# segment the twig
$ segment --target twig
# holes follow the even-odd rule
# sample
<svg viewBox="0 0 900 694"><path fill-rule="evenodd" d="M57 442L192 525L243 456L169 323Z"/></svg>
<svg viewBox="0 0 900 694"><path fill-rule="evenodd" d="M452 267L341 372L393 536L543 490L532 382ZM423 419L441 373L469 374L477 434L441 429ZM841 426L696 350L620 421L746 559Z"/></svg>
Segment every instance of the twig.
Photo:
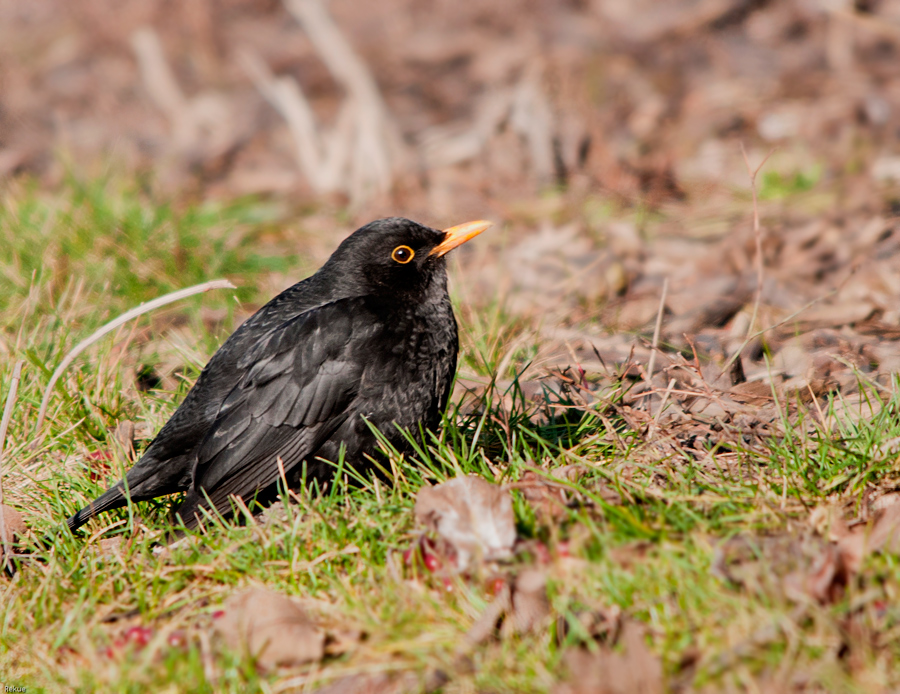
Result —
<svg viewBox="0 0 900 694"><path fill-rule="evenodd" d="M134 32L131 37L131 45L136 57L143 84L152 101L165 115L171 124L176 147L182 148L192 145L195 139L194 125L190 116L189 103L180 88L173 72L167 61L160 41L156 32L149 28L144 27Z"/></svg>
<svg viewBox="0 0 900 694"><path fill-rule="evenodd" d="M763 256L756 184L756 179L759 172L777 148L773 148L765 157L755 169L751 170L749 160L743 142L740 142L741 150L749 176L752 195L753 209L753 226L756 249L757 285L753 311L747 332L748 336L752 333L757 318L763 287Z"/></svg>
<svg viewBox="0 0 900 694"><path fill-rule="evenodd" d="M348 91L348 100L342 109L338 124L348 129L347 133L338 132L332 146L337 150L344 149L350 164L348 187L352 203L358 204L375 193L386 192L392 184L395 160L401 157L403 150L402 141L395 127L376 83L364 61L358 56L329 13L321 0L284 0L285 7L301 25L320 57L334 77Z"/></svg>
<svg viewBox="0 0 900 694"><path fill-rule="evenodd" d="M814 305L837 294L843 287L846 280L841 284L825 294L808 302L796 311L777 322L752 334L747 336L741 345L732 355L723 367L723 374L729 370L735 359L739 357L745 347L754 339L792 320L805 311Z"/></svg>
<svg viewBox="0 0 900 694"><path fill-rule="evenodd" d="M45 389L35 428L35 435L39 434L43 425L53 388L59 378L79 354L104 336L131 320L156 309L188 297L214 289L232 289L236 287L227 280L219 279L193 286L164 295L132 309L106 324L84 340L76 345L65 357L53 373L48 384Z"/></svg>
<svg viewBox="0 0 900 694"><path fill-rule="evenodd" d="M339 125L332 137L332 147L325 148L318 132L312 107L293 78L287 76L275 77L261 58L245 49L238 54L239 61L261 94L282 117L287 124L295 145L295 161L316 193L328 193L340 189L342 175L347 165L346 147L336 148L333 143L349 140L350 135Z"/></svg>
<svg viewBox="0 0 900 694"><path fill-rule="evenodd" d="M231 149L244 134L235 124L228 100L222 95L209 90L190 97L180 88L175 74L166 58L165 51L157 33L152 28L142 27L131 34L130 41L138 66L143 85L150 99L169 121L174 152L192 159L216 157Z"/></svg>
<svg viewBox="0 0 900 694"><path fill-rule="evenodd" d="M676 382L676 378L671 378L661 400L658 410L654 418L654 424L658 426L660 418L663 412L668 399L672 393Z"/></svg>
<svg viewBox="0 0 900 694"><path fill-rule="evenodd" d="M421 142L422 152L426 167L430 169L449 166L472 159L480 154L489 140L497 132L508 117L513 99L512 91L508 89L489 90L476 105L473 125L463 132L457 132L453 129L441 126L435 126L426 130Z"/></svg>
<svg viewBox="0 0 900 694"><path fill-rule="evenodd" d="M2 467L6 437L16 397L24 360L19 360L15 365L13 372L9 391L0 424L0 541L2 541L3 561L3 569L8 571L11 559L9 545L9 539L5 525L4 502L2 479Z"/></svg>
<svg viewBox="0 0 900 694"><path fill-rule="evenodd" d="M541 89L540 78L540 69L536 67L528 71L514 91L510 119L511 128L524 137L528 145L531 162L535 176L540 184L546 185L552 182L554 168L552 113L545 92Z"/></svg>
<svg viewBox="0 0 900 694"><path fill-rule="evenodd" d="M651 355L648 363L646 380L649 386L652 380L654 370L663 315L665 308L665 303L667 296L668 282L668 278L664 278L664 280L654 332L651 348Z"/></svg>

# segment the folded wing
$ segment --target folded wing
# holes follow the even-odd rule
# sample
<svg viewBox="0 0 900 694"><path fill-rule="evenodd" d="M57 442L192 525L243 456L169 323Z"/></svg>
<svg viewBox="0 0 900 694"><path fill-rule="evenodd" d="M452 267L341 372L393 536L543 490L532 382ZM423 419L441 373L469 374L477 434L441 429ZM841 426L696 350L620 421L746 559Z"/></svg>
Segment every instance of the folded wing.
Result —
<svg viewBox="0 0 900 694"><path fill-rule="evenodd" d="M185 499L176 511L187 527L196 526L198 510L211 507L223 513L230 511L229 496L235 495L245 499L275 483L280 475L279 458L287 472L311 455L353 414L353 402L359 390L368 352L373 348L381 327L359 299L343 299L311 310L270 330L240 360L237 367L246 373L224 400L213 423L200 446L192 486Z"/></svg>

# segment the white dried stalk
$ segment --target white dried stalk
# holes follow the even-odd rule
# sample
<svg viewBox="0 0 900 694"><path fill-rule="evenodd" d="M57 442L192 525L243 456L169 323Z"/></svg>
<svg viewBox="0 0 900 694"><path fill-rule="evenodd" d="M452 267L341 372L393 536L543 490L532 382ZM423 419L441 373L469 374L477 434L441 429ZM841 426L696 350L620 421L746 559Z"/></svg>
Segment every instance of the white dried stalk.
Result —
<svg viewBox="0 0 900 694"><path fill-rule="evenodd" d="M165 115L170 122L176 147L181 148L192 145L194 138L194 129L188 102L181 90L167 61L160 41L155 31L145 27L134 32L131 37L131 45L136 57L143 84L152 101Z"/></svg>
<svg viewBox="0 0 900 694"><path fill-rule="evenodd" d="M513 95L507 88L491 92L483 97L476 108L474 123L470 129L460 133L449 133L445 128L433 128L422 142L424 162L428 168L453 165L472 159L481 153L489 140L495 135L509 115Z"/></svg>
<svg viewBox="0 0 900 694"><path fill-rule="evenodd" d="M652 387L652 381L655 365L661 328L668 288L668 278L664 278L659 307L656 320L652 342L650 358L648 364L646 377L648 386Z"/></svg>
<svg viewBox="0 0 900 694"><path fill-rule="evenodd" d="M534 70L524 76L515 91L510 120L513 129L524 137L527 143L534 173L540 185L546 185L552 182L554 172L553 149L553 119L547 96L541 87L540 80L540 71Z"/></svg>
<svg viewBox="0 0 900 694"><path fill-rule="evenodd" d="M397 130L389 114L378 87L365 62L358 56L320 0L284 0L286 7L302 26L320 57L334 77L347 91L355 127L349 137L350 145L334 145L338 149L346 148L352 153L350 159L350 179L347 183L352 203L357 204L377 193L386 192L391 187L396 161L402 157L403 146ZM341 137L345 134L338 130L334 136Z"/></svg>
<svg viewBox="0 0 900 694"><path fill-rule="evenodd" d="M312 109L302 91L291 77L275 77L261 58L248 51L242 51L239 55L239 60L261 94L282 117L287 124L295 144L295 160L316 193L327 193L336 190L335 180L325 172L325 160ZM334 168L333 161L330 168Z"/></svg>
<svg viewBox="0 0 900 694"><path fill-rule="evenodd" d="M11 560L9 541L5 524L4 503L2 480L2 467L6 437L16 397L24 360L19 360L15 365L0 426L0 543L2 543L3 569L7 569Z"/></svg>
<svg viewBox="0 0 900 694"><path fill-rule="evenodd" d="M104 325L87 338L76 345L65 357L53 373L45 389L35 428L36 435L41 432L52 392L56 382L79 354L106 335L129 321L153 310L191 296L214 289L236 288L228 280L220 279L193 286L164 295L132 309Z"/></svg>

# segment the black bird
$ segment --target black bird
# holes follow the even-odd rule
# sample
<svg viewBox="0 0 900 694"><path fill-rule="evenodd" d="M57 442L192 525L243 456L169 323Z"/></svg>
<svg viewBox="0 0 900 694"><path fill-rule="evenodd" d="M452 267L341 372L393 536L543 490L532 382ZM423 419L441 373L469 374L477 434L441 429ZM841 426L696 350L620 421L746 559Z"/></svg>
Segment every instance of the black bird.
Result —
<svg viewBox="0 0 900 694"><path fill-rule="evenodd" d="M490 222L476 221L439 231L403 218L386 218L364 226L345 239L319 271L276 296L237 329L215 353L184 400L125 478L66 521L74 530L99 513L126 506L128 497L137 502L186 490L186 497L173 512L189 528L196 527L204 509L230 515L232 494L246 501L273 495L283 471L290 485L296 485L305 466L308 479L328 480L334 468L320 460L338 461L342 448L346 463L359 467L378 449L370 423L401 451L408 446L398 427L415 432L421 426L434 431L447 403L456 366L458 347L457 326L448 295L445 254L490 227Z"/></svg>

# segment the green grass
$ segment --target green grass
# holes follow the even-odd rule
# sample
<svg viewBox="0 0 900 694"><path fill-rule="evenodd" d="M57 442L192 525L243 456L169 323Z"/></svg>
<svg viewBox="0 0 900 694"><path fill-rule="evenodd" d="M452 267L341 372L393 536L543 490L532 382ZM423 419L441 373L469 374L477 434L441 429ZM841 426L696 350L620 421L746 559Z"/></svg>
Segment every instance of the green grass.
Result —
<svg viewBox="0 0 900 694"><path fill-rule="evenodd" d="M4 685L51 691L273 691L284 677L303 675L324 681L370 668L424 673L443 670L452 677L444 691L547 692L560 678L564 648L589 640L578 615L616 608L647 625L650 647L662 659L668 680L711 691L765 689L765 682L801 682L811 691L866 692L900 686L896 665L900 647L900 567L896 555L873 555L835 604L796 601L785 589L785 577L824 542L807 526L811 509L831 503L853 509L873 490L894 488L898 475L897 455L883 445L900 436L899 399L882 396L874 416L843 419L829 432L814 424L811 413L785 418L783 433L742 447L687 451L676 445L662 452L628 427L621 415L626 384L609 380L600 406L584 408L550 389L537 401L525 399L515 376L538 348L525 319L508 315L498 303L460 307L463 377L498 380L471 404L450 409L441 434L411 458L392 456L391 485L347 472L324 490L300 490L265 525L224 523L162 555L153 551L167 526L167 499L108 514L90 523L84 536L58 535L50 549L33 549L14 578L0 580L0 674ZM23 186L7 194L0 216L0 393L5 397L16 360L26 364L7 441L3 477L6 502L22 511L36 539L117 479L127 464L113 443L113 429L125 418L145 427L141 446L161 426L242 312L268 298L255 289L272 272L300 278L313 267L296 235L279 230L271 208L250 200L217 207L171 207L107 182L71 183L51 196ZM472 472L498 482L514 482L535 464L546 470L578 463L584 474L569 487L577 502L552 521L538 514L517 490L513 494L519 536L547 547L550 598L557 621L539 633L494 640L470 653L470 667L460 667L459 650L465 635L491 599L489 574L457 580L448 588L434 575L403 563L418 534L412 511L417 491L426 483ZM362 632L348 651L329 655L321 665L292 673L260 673L239 654L223 652L208 637L218 605L236 589L259 584L310 601L327 630ZM153 314L92 347L69 370L54 392L43 443L35 448L34 417L50 373L73 345L125 309L167 291L222 276L241 282L239 291L206 294ZM146 364L163 374L163 388L141 391L134 374ZM145 647L116 644L128 628L139 625L153 632ZM527 542L505 571L537 561ZM121 538L119 551L101 552L100 538ZM91 460L99 450L114 453L112 461ZM185 645L168 643L174 633Z"/></svg>

